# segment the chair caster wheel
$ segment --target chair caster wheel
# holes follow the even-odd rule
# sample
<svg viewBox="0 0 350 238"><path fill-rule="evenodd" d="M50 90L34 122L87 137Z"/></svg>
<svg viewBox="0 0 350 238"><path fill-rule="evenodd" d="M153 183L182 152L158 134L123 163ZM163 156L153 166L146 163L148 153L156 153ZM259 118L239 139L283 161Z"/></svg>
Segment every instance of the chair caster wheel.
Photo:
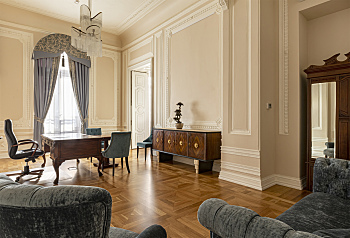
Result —
<svg viewBox="0 0 350 238"><path fill-rule="evenodd" d="M102 172L98 171L100 177L101 176L104 174Z"/></svg>
<svg viewBox="0 0 350 238"><path fill-rule="evenodd" d="M19 182L20 178L16 178L15 181L15 182Z"/></svg>

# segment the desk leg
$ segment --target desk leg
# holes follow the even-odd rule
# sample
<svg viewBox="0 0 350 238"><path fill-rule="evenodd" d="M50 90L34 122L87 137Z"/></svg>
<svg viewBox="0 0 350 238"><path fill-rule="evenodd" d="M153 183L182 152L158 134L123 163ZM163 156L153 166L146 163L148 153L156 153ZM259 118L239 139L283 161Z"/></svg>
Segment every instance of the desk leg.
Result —
<svg viewBox="0 0 350 238"><path fill-rule="evenodd" d="M64 161L65 160L60 160L56 159L51 162L53 162L53 166L56 173L56 178L53 183L54 185L58 185L59 177L59 167Z"/></svg>
<svg viewBox="0 0 350 238"><path fill-rule="evenodd" d="M102 176L104 174L99 170L101 170L101 166L105 158L101 155L98 159L99 160L98 169L97 168L99 176Z"/></svg>
<svg viewBox="0 0 350 238"><path fill-rule="evenodd" d="M42 156L44 161L42 165L41 166L42 168L45 167L46 161L45 153L47 152L44 152L43 156Z"/></svg>

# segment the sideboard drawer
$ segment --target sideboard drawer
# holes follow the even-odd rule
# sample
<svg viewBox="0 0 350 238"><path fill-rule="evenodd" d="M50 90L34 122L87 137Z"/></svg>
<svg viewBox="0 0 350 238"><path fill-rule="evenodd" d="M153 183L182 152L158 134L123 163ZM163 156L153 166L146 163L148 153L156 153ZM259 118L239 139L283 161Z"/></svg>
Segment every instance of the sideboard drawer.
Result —
<svg viewBox="0 0 350 238"><path fill-rule="evenodd" d="M166 130L165 132L164 130L164 151L167 152L172 153L176 153L175 146L175 131L170 131Z"/></svg>
<svg viewBox="0 0 350 238"><path fill-rule="evenodd" d="M175 139L175 146L176 154L182 155L184 156L188 156L188 132L176 132Z"/></svg>
<svg viewBox="0 0 350 238"><path fill-rule="evenodd" d="M189 146L188 152L188 156L193 158L200 159L205 159L205 151L206 147L205 142L205 138L206 134L204 133L189 133L189 142L188 146Z"/></svg>
<svg viewBox="0 0 350 238"><path fill-rule="evenodd" d="M157 150L161 150L162 152L163 148L163 132L165 131L161 130L158 130L154 129L153 134L153 149Z"/></svg>

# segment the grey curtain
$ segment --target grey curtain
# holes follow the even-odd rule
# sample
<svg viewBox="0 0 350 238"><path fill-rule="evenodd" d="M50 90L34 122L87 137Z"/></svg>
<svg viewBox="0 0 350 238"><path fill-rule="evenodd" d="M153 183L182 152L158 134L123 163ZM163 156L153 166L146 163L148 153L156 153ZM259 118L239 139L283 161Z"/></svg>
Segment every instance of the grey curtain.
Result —
<svg viewBox="0 0 350 238"><path fill-rule="evenodd" d="M74 93L77 103L81 121L81 131L82 133L86 133L86 128L88 128L88 117L89 95L89 67L79 62L75 61L70 58L69 59L69 64L70 72L72 83Z"/></svg>
<svg viewBox="0 0 350 238"><path fill-rule="evenodd" d="M43 124L49 109L50 104L53 96L54 90L56 84L59 65L60 57L55 57L51 58L43 58L35 59L34 66L34 128L34 140L38 142L41 149L41 136L44 132L44 128Z"/></svg>

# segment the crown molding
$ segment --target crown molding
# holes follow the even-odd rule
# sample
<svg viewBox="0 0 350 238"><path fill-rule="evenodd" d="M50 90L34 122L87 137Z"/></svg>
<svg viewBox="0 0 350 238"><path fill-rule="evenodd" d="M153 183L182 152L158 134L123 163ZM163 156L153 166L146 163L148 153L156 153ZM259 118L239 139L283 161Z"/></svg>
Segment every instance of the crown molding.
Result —
<svg viewBox="0 0 350 238"><path fill-rule="evenodd" d="M114 33L118 35L122 34L122 33L133 25L156 8L166 0L146 0L132 13L125 19L119 24L115 27L116 29Z"/></svg>
<svg viewBox="0 0 350 238"><path fill-rule="evenodd" d="M122 47L122 49L123 51L130 48L131 47L148 38L160 31L167 26L177 21L204 4L212 0L200 0L200 1L196 3L191 6L165 22L160 25L142 36L135 40Z"/></svg>

